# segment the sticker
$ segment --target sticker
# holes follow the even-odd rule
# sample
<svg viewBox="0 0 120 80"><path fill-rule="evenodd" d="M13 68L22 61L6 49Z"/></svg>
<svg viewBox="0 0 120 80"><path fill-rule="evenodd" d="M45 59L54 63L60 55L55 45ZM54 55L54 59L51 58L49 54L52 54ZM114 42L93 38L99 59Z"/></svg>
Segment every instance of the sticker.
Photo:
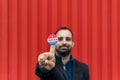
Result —
<svg viewBox="0 0 120 80"><path fill-rule="evenodd" d="M58 39L56 35L55 34L51 34L51 36L50 34L47 40L50 45L55 45L58 41Z"/></svg>

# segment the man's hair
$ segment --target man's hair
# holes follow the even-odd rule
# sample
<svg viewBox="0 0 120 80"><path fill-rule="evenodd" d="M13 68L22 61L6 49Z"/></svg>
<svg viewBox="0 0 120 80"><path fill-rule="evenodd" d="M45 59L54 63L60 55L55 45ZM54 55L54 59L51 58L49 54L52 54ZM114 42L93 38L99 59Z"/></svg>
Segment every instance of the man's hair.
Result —
<svg viewBox="0 0 120 80"><path fill-rule="evenodd" d="M58 28L54 34L56 35L58 31L59 32L61 30L69 30L71 32L72 36L73 39L73 33L71 29L65 26L62 26L64 27L60 27L59 30Z"/></svg>

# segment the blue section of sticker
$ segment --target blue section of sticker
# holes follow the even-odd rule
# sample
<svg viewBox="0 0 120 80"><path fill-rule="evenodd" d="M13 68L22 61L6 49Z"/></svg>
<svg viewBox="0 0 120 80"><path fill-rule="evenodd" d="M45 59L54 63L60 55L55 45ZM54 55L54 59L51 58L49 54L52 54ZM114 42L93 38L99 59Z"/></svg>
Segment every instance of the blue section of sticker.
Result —
<svg viewBox="0 0 120 80"><path fill-rule="evenodd" d="M58 42L56 41L51 41L53 42L47 42L51 45L54 45Z"/></svg>

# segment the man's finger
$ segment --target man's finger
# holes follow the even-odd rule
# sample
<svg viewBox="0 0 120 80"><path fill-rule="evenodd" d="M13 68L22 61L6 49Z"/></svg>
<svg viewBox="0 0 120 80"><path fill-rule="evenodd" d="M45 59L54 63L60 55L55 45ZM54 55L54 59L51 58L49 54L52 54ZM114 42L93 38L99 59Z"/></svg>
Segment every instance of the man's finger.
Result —
<svg viewBox="0 0 120 80"><path fill-rule="evenodd" d="M55 52L55 45L51 45L50 48L50 53L54 54Z"/></svg>
<svg viewBox="0 0 120 80"><path fill-rule="evenodd" d="M38 57L38 62L46 60L49 54L48 53L50 52L44 52L46 53L41 53Z"/></svg>
<svg viewBox="0 0 120 80"><path fill-rule="evenodd" d="M45 63L47 66L53 67L55 64L56 63L48 60L46 60Z"/></svg>
<svg viewBox="0 0 120 80"><path fill-rule="evenodd" d="M55 51L55 45L58 41L58 39L56 35L54 34L50 34L52 35L49 35L47 40L50 45L50 53L52 53L52 55Z"/></svg>

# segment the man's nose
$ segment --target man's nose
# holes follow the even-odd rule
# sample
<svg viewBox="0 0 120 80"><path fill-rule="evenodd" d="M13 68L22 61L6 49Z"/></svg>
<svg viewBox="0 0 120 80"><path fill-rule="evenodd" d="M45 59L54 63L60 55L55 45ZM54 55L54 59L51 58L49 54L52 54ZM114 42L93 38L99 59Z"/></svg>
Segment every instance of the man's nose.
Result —
<svg viewBox="0 0 120 80"><path fill-rule="evenodd" d="M63 43L65 44L67 42L65 38L63 38Z"/></svg>

